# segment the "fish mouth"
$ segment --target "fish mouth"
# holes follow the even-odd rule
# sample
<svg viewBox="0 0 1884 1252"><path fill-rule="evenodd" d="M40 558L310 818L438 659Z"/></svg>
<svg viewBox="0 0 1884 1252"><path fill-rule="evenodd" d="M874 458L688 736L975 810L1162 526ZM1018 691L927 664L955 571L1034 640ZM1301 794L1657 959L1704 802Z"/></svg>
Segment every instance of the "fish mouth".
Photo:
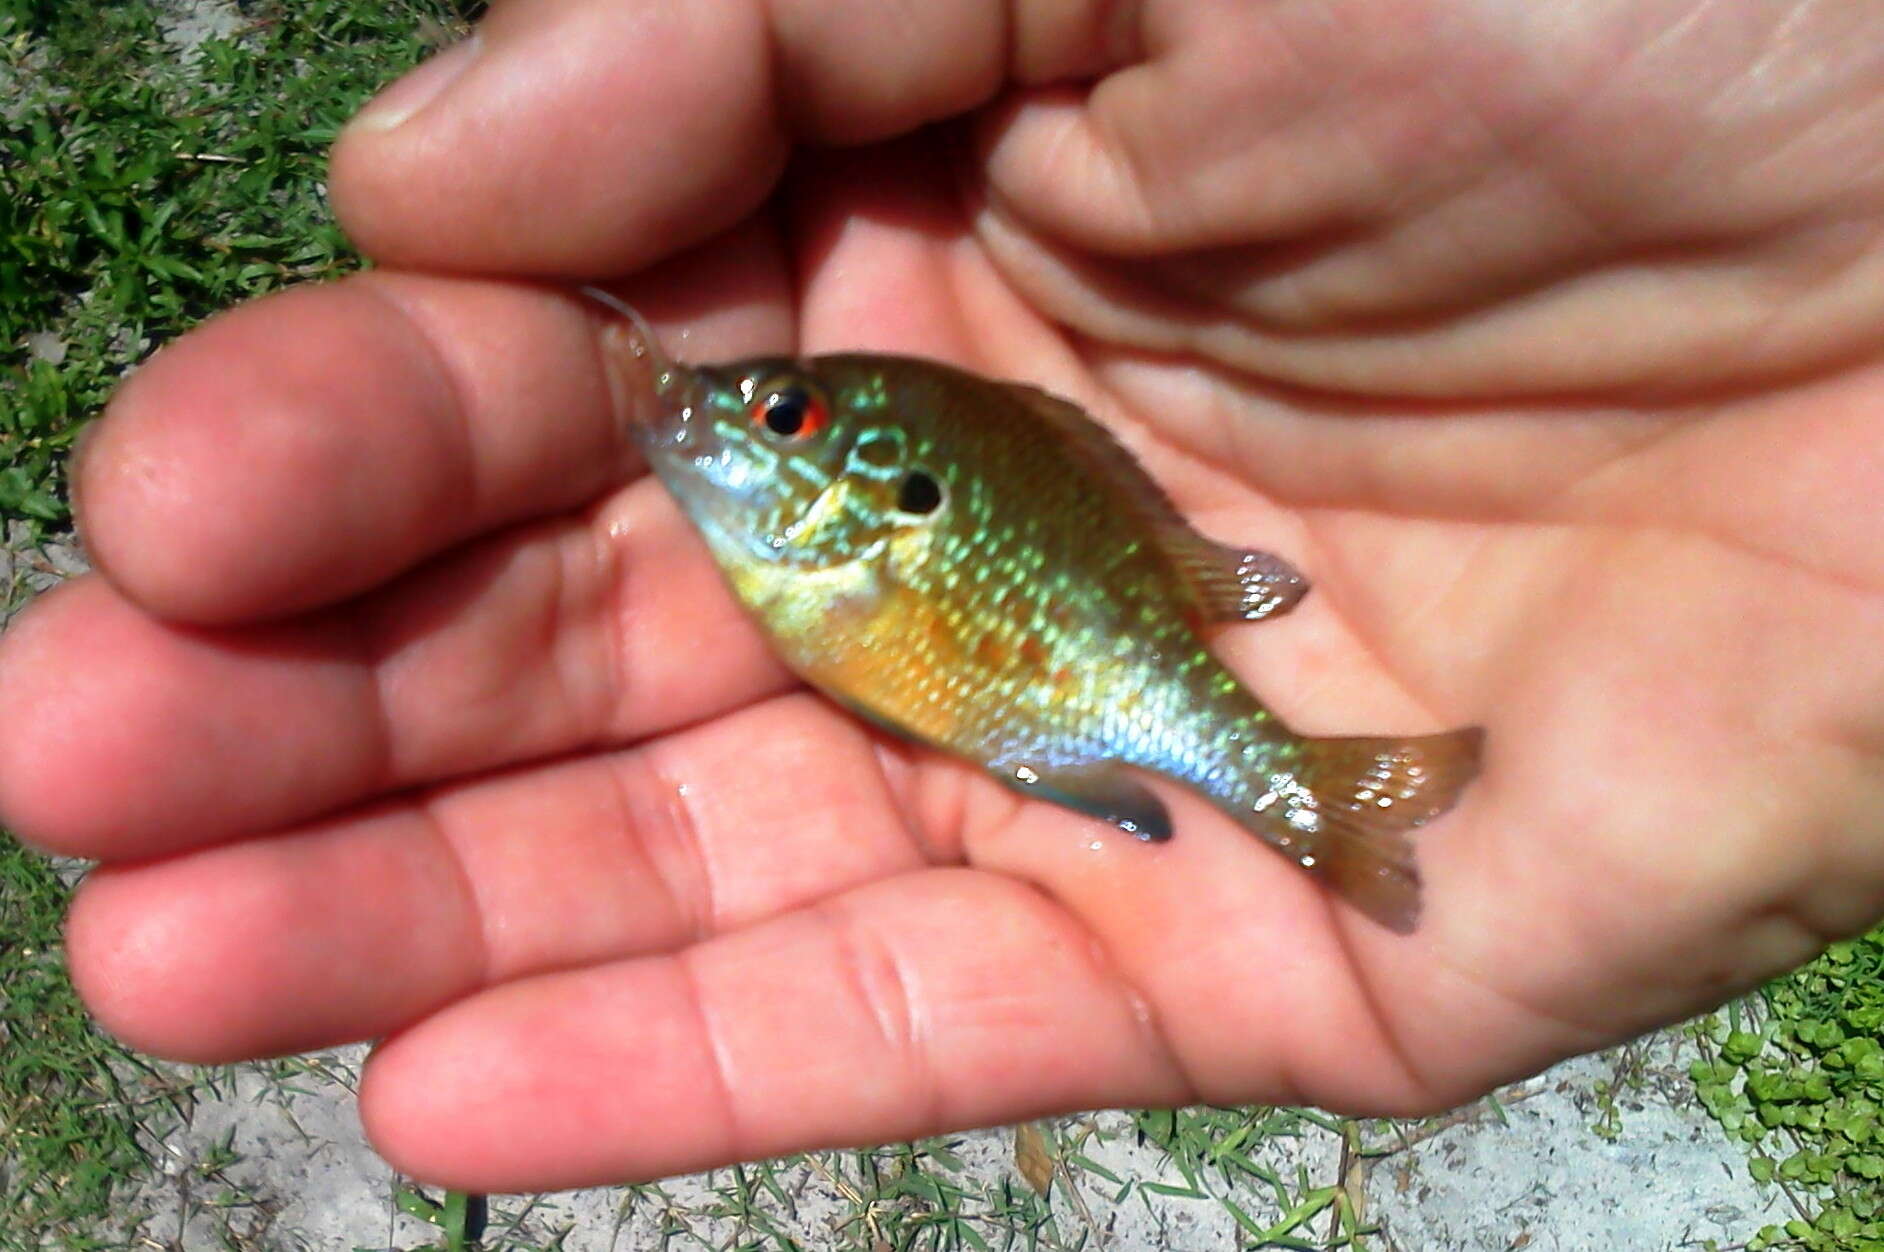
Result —
<svg viewBox="0 0 1884 1252"><path fill-rule="evenodd" d="M629 412L629 431L647 450L678 450L686 445L697 416L706 410L707 389L701 374L687 367L668 363L652 375L650 392L646 390Z"/></svg>
<svg viewBox="0 0 1884 1252"><path fill-rule="evenodd" d="M601 331L603 356L615 410L633 440L650 450L684 442L686 431L706 396L700 373L668 358L648 323L633 307L597 287L581 287L582 294L619 316Z"/></svg>

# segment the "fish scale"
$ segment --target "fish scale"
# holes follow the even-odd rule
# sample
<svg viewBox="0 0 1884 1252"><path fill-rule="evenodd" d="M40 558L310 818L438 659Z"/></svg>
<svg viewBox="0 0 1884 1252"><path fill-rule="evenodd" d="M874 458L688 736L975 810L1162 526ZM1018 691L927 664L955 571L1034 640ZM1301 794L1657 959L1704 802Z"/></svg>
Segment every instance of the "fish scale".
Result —
<svg viewBox="0 0 1884 1252"><path fill-rule="evenodd" d="M1307 583L1280 557L1218 544L1196 533L1129 453L1077 407L1025 385L999 382L932 361L869 354L755 359L708 367L668 362L625 307L630 320L611 341L619 369L651 382L656 398L632 428L654 469L703 536L729 584L789 666L813 686L888 730L979 764L1005 785L1111 822L1149 841L1171 837L1170 816L1140 775L1156 775L1192 789L1382 924L1406 931L1417 917L1419 882L1406 832L1448 809L1477 770L1482 736L1476 728L1411 738L1297 736L1211 654L1203 632L1213 623L1281 616L1301 598Z"/></svg>

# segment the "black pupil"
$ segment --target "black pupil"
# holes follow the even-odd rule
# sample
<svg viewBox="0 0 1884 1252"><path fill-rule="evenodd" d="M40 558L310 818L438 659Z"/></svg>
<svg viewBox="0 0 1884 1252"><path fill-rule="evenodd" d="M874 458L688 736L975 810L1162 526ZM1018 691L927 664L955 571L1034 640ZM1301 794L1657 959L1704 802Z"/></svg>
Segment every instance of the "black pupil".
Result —
<svg viewBox="0 0 1884 1252"><path fill-rule="evenodd" d="M926 472L918 470L910 473L903 479L899 493L897 507L902 512L921 515L930 513L940 506L942 499L941 488L936 479Z"/></svg>
<svg viewBox="0 0 1884 1252"><path fill-rule="evenodd" d="M764 415L765 426L773 433L787 437L799 434L806 425L809 398L804 391L794 388L789 388L777 392L768 399Z"/></svg>

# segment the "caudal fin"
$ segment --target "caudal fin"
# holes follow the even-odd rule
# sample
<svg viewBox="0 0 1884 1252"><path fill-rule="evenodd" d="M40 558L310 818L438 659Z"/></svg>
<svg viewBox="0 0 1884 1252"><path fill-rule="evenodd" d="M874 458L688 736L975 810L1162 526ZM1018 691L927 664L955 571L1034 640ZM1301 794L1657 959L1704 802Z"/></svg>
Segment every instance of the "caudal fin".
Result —
<svg viewBox="0 0 1884 1252"><path fill-rule="evenodd" d="M1296 850L1333 889L1369 917L1402 934L1412 930L1420 909L1420 881L1407 832L1449 809L1479 769L1483 730L1473 728L1417 738L1332 738L1307 740L1308 757L1297 773L1309 796L1292 795L1260 816L1275 825L1271 840Z"/></svg>

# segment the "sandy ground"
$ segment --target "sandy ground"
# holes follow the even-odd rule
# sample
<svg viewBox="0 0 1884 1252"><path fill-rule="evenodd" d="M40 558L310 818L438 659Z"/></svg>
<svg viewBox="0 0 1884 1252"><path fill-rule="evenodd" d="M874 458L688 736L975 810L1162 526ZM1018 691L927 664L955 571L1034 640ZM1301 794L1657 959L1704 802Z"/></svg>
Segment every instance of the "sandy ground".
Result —
<svg viewBox="0 0 1884 1252"><path fill-rule="evenodd" d="M1385 1153L1349 1167L1348 1190L1380 1232L1366 1247L1473 1252L1669 1252L1743 1240L1762 1223L1790 1218L1777 1193L1757 1194L1740 1153L1693 1102L1684 1071L1692 1052L1671 1032L1616 1053L1580 1058L1500 1094L1500 1113L1484 1102L1404 1134L1369 1133ZM352 1049L319 1057L331 1080L305 1075L288 1089L263 1070L243 1068L224 1073L219 1092L200 1094L189 1121L163 1140L161 1170L137 1185L138 1202L150 1213L138 1232L161 1248L204 1249L233 1234L241 1247L274 1249L411 1248L425 1241L427 1227L392 1206L393 1177L360 1137L346 1086L363 1052ZM1136 1140L1129 1114L1105 1111L1052 1124L1060 1143L1089 1134L1079 1152L1100 1169L1073 1165L1057 1177L1050 1196L1053 1220L1040 1239L1047 1248L1230 1250L1248 1246L1222 1200L1229 1199L1264 1226L1278 1221L1283 1208L1263 1184L1206 1176L1203 1197L1189 1198L1133 1187L1127 1196L1102 1174L1183 1189L1186 1181L1162 1151ZM725 1173L669 1179L657 1188L605 1189L493 1201L492 1246L557 1247L573 1252L615 1252L656 1247L665 1229L679 1246L738 1247L755 1232L724 1211ZM871 1248L875 1240L828 1167L798 1161L778 1171L791 1203L766 1205L778 1225L806 1248ZM1254 1155L1278 1175L1320 1186L1342 1179L1341 1137L1307 1126L1299 1137L1269 1138ZM951 1177L973 1195L1026 1186L1014 1164L1012 1131L994 1129L948 1139L964 1169ZM240 1159L207 1184L197 1165L232 1150ZM1293 1234L1319 1244L1331 1227L1326 1213ZM1594 1092L1628 1073L1613 1112ZM217 1208L217 1194L239 1196L238 1208ZM987 1211L971 1199L964 1212Z"/></svg>

